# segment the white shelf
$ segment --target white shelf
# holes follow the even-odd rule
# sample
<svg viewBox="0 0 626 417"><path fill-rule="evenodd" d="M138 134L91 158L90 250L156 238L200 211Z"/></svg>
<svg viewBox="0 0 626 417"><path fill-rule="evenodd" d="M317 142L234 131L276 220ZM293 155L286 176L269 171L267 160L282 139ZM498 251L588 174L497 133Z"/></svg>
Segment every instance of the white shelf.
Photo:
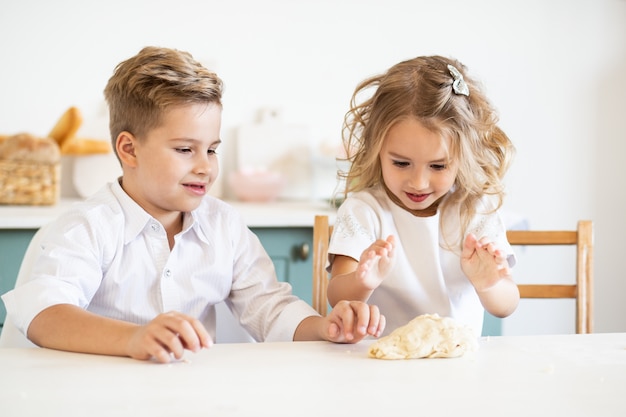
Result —
<svg viewBox="0 0 626 417"><path fill-rule="evenodd" d="M327 203L320 201L278 201L270 203L245 203L228 201L240 211L249 227L312 227L315 214L326 214L333 217L336 211ZM73 203L79 201L78 199L62 199L54 206L20 206L0 205L0 229L36 229L52 221L68 208Z"/></svg>

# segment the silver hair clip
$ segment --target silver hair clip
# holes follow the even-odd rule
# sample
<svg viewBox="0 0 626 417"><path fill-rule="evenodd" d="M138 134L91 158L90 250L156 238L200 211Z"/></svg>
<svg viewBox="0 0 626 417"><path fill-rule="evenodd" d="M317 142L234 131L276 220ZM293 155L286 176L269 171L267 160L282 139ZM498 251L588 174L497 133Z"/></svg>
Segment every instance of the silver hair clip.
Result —
<svg viewBox="0 0 626 417"><path fill-rule="evenodd" d="M448 64L447 67L454 80L452 85L453 89L456 94L461 95L469 96L469 89L464 79L462 74L458 71L456 67Z"/></svg>

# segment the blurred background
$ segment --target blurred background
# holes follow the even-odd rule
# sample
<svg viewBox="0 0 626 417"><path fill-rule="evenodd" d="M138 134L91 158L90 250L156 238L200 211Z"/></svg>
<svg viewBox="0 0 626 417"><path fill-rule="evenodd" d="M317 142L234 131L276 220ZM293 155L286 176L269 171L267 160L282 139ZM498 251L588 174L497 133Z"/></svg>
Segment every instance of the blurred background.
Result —
<svg viewBox="0 0 626 417"><path fill-rule="evenodd" d="M197 1L127 0L0 0L0 135L24 131L45 136L67 108L74 105L83 112L82 136L108 140L107 117L102 91L115 66L149 44L185 50L219 74L225 83L221 182L212 192L227 199L233 197L227 179L238 170L279 170L290 180L280 199L326 199L332 197L336 182L334 157L340 144L341 124L356 83L404 59L431 54L456 57L466 64L474 77L480 80L500 115L501 125L519 150L507 180L506 211L513 223L535 228L574 228L579 218L595 221L595 330L601 332L626 331L626 275L620 260L626 234L626 163L622 160L626 152L626 0L441 0L436 2L421 0L266 0ZM534 331L544 315L558 318L556 326L573 328L570 305L556 310L526 303L520 307L537 316L532 323L515 315L503 323L505 335ZM565 268L560 254L539 262L539 271ZM70 197L77 192L67 185L63 194Z"/></svg>

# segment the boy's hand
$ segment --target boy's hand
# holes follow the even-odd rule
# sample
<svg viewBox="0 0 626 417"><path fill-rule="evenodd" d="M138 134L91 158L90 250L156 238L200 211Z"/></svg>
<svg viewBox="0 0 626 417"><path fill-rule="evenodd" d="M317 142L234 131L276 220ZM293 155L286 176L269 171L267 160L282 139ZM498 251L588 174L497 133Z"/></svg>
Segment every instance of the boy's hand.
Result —
<svg viewBox="0 0 626 417"><path fill-rule="evenodd" d="M379 337L385 327L385 317L381 315L377 306L371 305L358 301L339 301L324 320L323 338L329 341L337 343L357 343L368 335Z"/></svg>
<svg viewBox="0 0 626 417"><path fill-rule="evenodd" d="M170 362L172 354L176 359L181 359L185 349L196 352L203 348L208 348L213 344L210 336L200 321L190 316L177 312L167 312L159 315L147 324L136 329L131 337L127 347L129 356L136 359L145 360L154 357L158 362L165 363Z"/></svg>

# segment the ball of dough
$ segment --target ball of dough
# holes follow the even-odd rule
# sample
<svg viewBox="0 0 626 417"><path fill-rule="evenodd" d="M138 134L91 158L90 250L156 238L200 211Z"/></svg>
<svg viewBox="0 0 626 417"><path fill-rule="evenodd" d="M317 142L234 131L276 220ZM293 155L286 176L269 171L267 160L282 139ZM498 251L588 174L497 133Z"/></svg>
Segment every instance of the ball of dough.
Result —
<svg viewBox="0 0 626 417"><path fill-rule="evenodd" d="M381 359L445 358L457 357L462 356L466 352L475 350L479 347L471 327L463 325L448 317L441 317L436 314L427 314L418 316L405 325L396 329L390 334L379 339L370 346L368 353L370 357Z"/></svg>

